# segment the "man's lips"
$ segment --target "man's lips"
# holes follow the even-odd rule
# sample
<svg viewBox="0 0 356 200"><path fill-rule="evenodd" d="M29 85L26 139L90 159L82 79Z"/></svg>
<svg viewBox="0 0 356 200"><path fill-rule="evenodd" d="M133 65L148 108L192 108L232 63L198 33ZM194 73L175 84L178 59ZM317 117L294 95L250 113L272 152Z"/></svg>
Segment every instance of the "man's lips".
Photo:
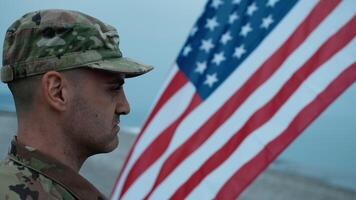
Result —
<svg viewBox="0 0 356 200"><path fill-rule="evenodd" d="M113 131L116 133L118 133L120 129L120 125L119 127L120 121L119 116L115 116L117 117L114 117L113 122Z"/></svg>
<svg viewBox="0 0 356 200"><path fill-rule="evenodd" d="M118 133L120 129L119 124L115 124L113 127L113 131L116 133Z"/></svg>

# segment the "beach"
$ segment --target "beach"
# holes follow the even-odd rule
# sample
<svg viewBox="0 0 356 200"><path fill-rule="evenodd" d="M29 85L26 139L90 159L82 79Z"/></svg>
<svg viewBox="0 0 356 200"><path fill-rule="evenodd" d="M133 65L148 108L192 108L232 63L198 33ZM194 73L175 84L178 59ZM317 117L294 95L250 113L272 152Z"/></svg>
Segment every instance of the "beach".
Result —
<svg viewBox="0 0 356 200"><path fill-rule="evenodd" d="M324 200L352 200L356 199L356 191L348 188L336 187L322 180L305 176L299 174L281 170L275 170L279 167L270 167L257 178L242 194L238 199L245 200L258 200L262 199L267 200L297 200L301 199ZM90 181L101 191L106 195L109 196L119 171L122 166L130 148L134 141L136 136L124 129L120 134L120 143L119 148L112 152L107 154L101 154L90 157L85 163L80 172L85 177ZM0 112L0 157L2 158L6 155L11 139L16 132L17 123L15 114L11 112ZM278 165L278 163L274 163L271 165Z"/></svg>

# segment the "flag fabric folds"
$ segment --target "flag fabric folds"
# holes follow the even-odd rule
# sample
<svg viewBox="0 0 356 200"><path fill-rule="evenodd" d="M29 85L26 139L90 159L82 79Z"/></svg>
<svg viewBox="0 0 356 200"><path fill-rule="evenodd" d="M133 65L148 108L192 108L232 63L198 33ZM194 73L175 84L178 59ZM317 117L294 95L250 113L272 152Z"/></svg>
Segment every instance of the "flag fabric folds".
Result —
<svg viewBox="0 0 356 200"><path fill-rule="evenodd" d="M194 26L171 71L160 95L131 150L112 192L111 199L236 199L251 182L342 93L356 81L355 49L356 19L354 15L355 7L353 0L301 0L254 0L209 0L206 5L204 11Z"/></svg>

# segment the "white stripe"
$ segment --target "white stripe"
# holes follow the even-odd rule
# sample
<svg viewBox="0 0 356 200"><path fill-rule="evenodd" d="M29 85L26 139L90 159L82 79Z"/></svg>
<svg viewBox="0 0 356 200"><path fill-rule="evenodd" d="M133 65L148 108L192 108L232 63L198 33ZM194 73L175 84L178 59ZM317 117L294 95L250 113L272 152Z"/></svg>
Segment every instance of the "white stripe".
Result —
<svg viewBox="0 0 356 200"><path fill-rule="evenodd" d="M140 178L137 186L136 183L134 187L142 187L146 188L150 185L152 185L155 178L161 165L168 155L180 145L190 134L198 129L207 119L210 116L218 109L219 105L222 105L226 100L236 89L236 87L240 87L255 71L275 50L279 48L282 44L294 30L298 25L310 11L317 2L309 1L309 5L302 6L298 4L295 10L291 12L290 17L287 17L287 20L281 22L279 27L284 30L284 35L273 31L269 39L265 40L245 62L230 76L228 80L223 83L218 91L216 92L199 107L188 116L184 123L180 126L175 135L180 137L175 137L167 152L156 162L154 166L155 170L150 170L145 173L141 179L146 181L142 183ZM152 181L147 181L149 176ZM134 193L136 190L130 190Z"/></svg>
<svg viewBox="0 0 356 200"><path fill-rule="evenodd" d="M132 160L136 160L136 159L148 145L152 142L152 138L155 138L179 117L188 106L195 92L194 86L189 82L180 89L162 108L156 115L156 116L151 122L148 126L145 132L142 136L139 142L137 143L136 148L132 156Z"/></svg>
<svg viewBox="0 0 356 200"><path fill-rule="evenodd" d="M158 92L153 102L153 103L149 112L150 113L152 112L154 107L157 103L159 99L165 90L167 89L168 85L172 80L178 71L178 67L176 63L174 63L171 68L167 74L167 78L164 83L163 83L161 88Z"/></svg>
<svg viewBox="0 0 356 200"><path fill-rule="evenodd" d="M334 13L331 18L327 18L326 23L323 22L319 27L306 41L306 42L291 55L279 70L275 73L271 79L267 81L265 85L261 86L254 94L249 97L235 114L221 127L216 132L213 136L186 160L174 171L156 191L153 195L157 195L161 198L165 198L161 195L165 195L169 196L180 185L190 177L194 171L218 149L231 137L233 133L242 127L243 125L254 112L268 101L276 94L279 89L287 80L312 54L324 42L342 25L334 23L346 21L353 16L342 16ZM190 125L196 121L188 118L183 122ZM179 135L179 136L183 134L183 130ZM250 67L253 65L246 65Z"/></svg>
<svg viewBox="0 0 356 200"><path fill-rule="evenodd" d="M158 111L156 115L148 126L138 142L125 169L122 175L122 177L119 181L118 186L115 191L113 197L117 197L121 191L123 183L127 176L129 170L140 155L144 150L144 148L148 146L151 142L151 141L157 137L159 133L165 129L180 116L188 105L193 96L195 92L194 86L189 82L188 82L177 92L163 105L161 110Z"/></svg>
<svg viewBox="0 0 356 200"><path fill-rule="evenodd" d="M167 77L168 77L165 81L165 82L162 87L158 94L153 102L154 102L151 107L149 113L150 113L153 111L154 105L158 102L159 98L166 89L167 89L168 85L173 78L177 72L178 71L178 67L176 63L175 62L171 68L170 72L169 72ZM113 199L117 199L119 194L120 194L122 185L123 183L123 178L120 179L122 180L118 180L119 182L116 188L114 188ZM125 171L121 176L126 178L128 169L130 169L129 168L128 164ZM132 161L131 164L132 166Z"/></svg>
<svg viewBox="0 0 356 200"><path fill-rule="evenodd" d="M345 69L355 61L354 57L350 56L350 53L355 49L356 44L354 39L346 48L337 54L314 73L301 86L281 108L273 117L273 118L246 138L237 150L221 165L204 179L200 184L188 197L188 199L195 199L198 197L204 199L212 199L223 185L233 174L262 150L264 146L274 139L284 130L285 130L297 114L314 99L321 92L327 87L329 83L333 80Z"/></svg>

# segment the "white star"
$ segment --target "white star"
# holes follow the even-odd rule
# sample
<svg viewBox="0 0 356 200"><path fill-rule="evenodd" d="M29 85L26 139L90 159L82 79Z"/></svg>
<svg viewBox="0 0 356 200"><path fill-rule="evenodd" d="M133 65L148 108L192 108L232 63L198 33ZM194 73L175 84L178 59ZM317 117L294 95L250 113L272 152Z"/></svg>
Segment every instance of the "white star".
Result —
<svg viewBox="0 0 356 200"><path fill-rule="evenodd" d="M226 61L226 59L223 52L218 53L214 54L214 56L212 62L216 64L217 66L221 64L221 61L222 63L225 59Z"/></svg>
<svg viewBox="0 0 356 200"><path fill-rule="evenodd" d="M212 87L214 83L218 81L217 76L217 74L215 73L210 75L208 73L206 76L206 81L205 79L204 84L209 85L207 86Z"/></svg>
<svg viewBox="0 0 356 200"><path fill-rule="evenodd" d="M207 20L205 27L207 28L211 31L213 31L219 24L216 19L216 17L212 17L214 18L208 19Z"/></svg>
<svg viewBox="0 0 356 200"><path fill-rule="evenodd" d="M258 7L257 7L255 2L251 4L247 9L247 14L250 16L252 16L255 11L257 11Z"/></svg>
<svg viewBox="0 0 356 200"><path fill-rule="evenodd" d="M268 28L274 21L271 14L270 16L269 14L269 16L262 19L261 29L262 28L268 29Z"/></svg>
<svg viewBox="0 0 356 200"><path fill-rule="evenodd" d="M207 63L205 62L197 62L196 66L197 64L197 66L195 70L195 72L202 74L203 74L207 67Z"/></svg>
<svg viewBox="0 0 356 200"><path fill-rule="evenodd" d="M201 43L200 49L205 51L206 53L210 53L209 52L214 46L212 42L212 39L208 39L206 40L202 40L202 45Z"/></svg>
<svg viewBox="0 0 356 200"><path fill-rule="evenodd" d="M240 32L240 35L246 37L248 33L252 31L252 29L249 23L245 24L242 28Z"/></svg>
<svg viewBox="0 0 356 200"><path fill-rule="evenodd" d="M198 30L199 29L195 26L191 29L190 34L190 36L194 36L195 34Z"/></svg>
<svg viewBox="0 0 356 200"><path fill-rule="evenodd" d="M223 34L220 40L220 42L224 45L229 41L233 38L232 37L229 31L228 31L224 34Z"/></svg>
<svg viewBox="0 0 356 200"><path fill-rule="evenodd" d="M241 2L241 0L233 0L232 4L240 4Z"/></svg>
<svg viewBox="0 0 356 200"><path fill-rule="evenodd" d="M267 6L274 7L275 5L279 0L269 0L267 4Z"/></svg>
<svg viewBox="0 0 356 200"><path fill-rule="evenodd" d="M183 52L183 56L187 56L192 50L192 49L190 45L186 45L188 46L184 47Z"/></svg>
<svg viewBox="0 0 356 200"><path fill-rule="evenodd" d="M213 0L212 3L211 7L216 8L214 9L218 9L219 6L223 4L223 1L219 0Z"/></svg>
<svg viewBox="0 0 356 200"><path fill-rule="evenodd" d="M244 45L240 45L239 47L235 48L235 50L233 56L234 57L239 58L237 59L241 58L241 57L246 51L244 47Z"/></svg>
<svg viewBox="0 0 356 200"><path fill-rule="evenodd" d="M233 21L236 21L239 17L235 11L234 13L232 13L229 17L229 23L231 24L235 22Z"/></svg>

